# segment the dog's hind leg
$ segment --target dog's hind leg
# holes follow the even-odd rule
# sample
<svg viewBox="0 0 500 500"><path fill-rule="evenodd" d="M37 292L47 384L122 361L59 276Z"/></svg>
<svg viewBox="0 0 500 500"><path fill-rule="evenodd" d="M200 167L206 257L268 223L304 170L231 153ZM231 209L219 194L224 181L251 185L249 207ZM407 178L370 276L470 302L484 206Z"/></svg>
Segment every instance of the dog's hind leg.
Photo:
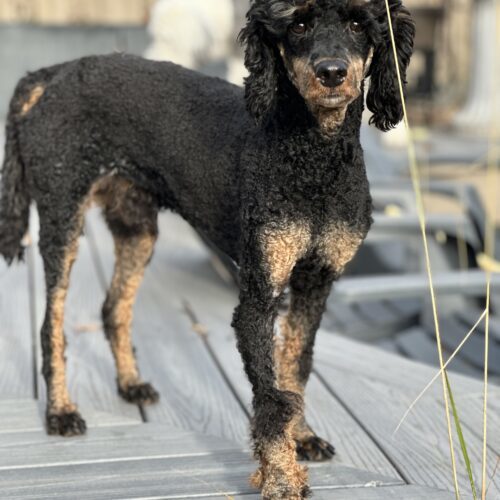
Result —
<svg viewBox="0 0 500 500"><path fill-rule="evenodd" d="M45 273L47 301L45 317L41 332L43 360L42 370L47 386L47 399L46 422L48 433L69 436L83 434L86 429L86 425L69 396L66 380L66 371L64 351L66 342L63 329L65 301L69 283L70 272L77 253L79 237L81 233L86 202L82 200L80 204L74 200L56 200L56 196L51 196L49 200L45 199L37 205L40 216L40 250L43 260Z"/></svg>
<svg viewBox="0 0 500 500"><path fill-rule="evenodd" d="M157 391L148 383L143 382L139 375L131 338L132 311L137 291L142 280L145 268L150 260L157 237L157 217L158 209L150 195L126 180L114 177L105 180L95 188L95 199L103 206L105 219L112 233L115 245L115 254L116 258L113 278L102 310L105 333L109 341L116 364L118 389L120 395L128 402L142 404L155 403L159 397Z"/></svg>
<svg viewBox="0 0 500 500"><path fill-rule="evenodd" d="M322 266L316 259L312 258L298 263L292 274L290 282L291 301L287 315L281 318L280 327L281 337L277 339L275 354L280 388L298 393L303 396L312 366L313 349L316 335L335 274L328 268ZM334 449L332 445L316 436L306 421L303 413L296 422L293 434L297 444L297 452L300 458L307 460L318 461L330 459L334 454Z"/></svg>

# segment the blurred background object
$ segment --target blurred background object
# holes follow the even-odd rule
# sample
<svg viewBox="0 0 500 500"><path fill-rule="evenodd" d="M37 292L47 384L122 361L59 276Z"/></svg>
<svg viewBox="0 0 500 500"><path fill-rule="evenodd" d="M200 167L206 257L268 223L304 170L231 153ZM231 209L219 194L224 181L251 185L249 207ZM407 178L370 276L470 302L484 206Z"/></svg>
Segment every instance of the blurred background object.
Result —
<svg viewBox="0 0 500 500"><path fill-rule="evenodd" d="M196 68L210 61L225 60L228 55L234 30L234 9L232 0L158 0L152 9L148 30L153 40L151 44L146 51L145 57L156 60L169 60L189 68Z"/></svg>
<svg viewBox="0 0 500 500"><path fill-rule="evenodd" d="M500 103L499 52L500 2L493 0L405 0L417 24L416 47L409 74L408 105L418 157L428 221L427 230L438 291L445 354L449 355L478 318L484 308L485 296L481 285L485 271L499 272L500 266L500 218L498 162ZM4 118L16 81L27 71L85 55L124 51L158 60L170 60L191 68L241 84L245 75L242 49L237 42L237 35L244 23L249 0L35 0L0 0L0 122ZM375 204L375 225L368 239L329 303L324 325L326 329L363 340L409 357L436 364L436 351L426 281L419 223L408 171L406 130L402 127L384 135L365 124L362 130L362 140ZM459 371L480 376L483 362L484 326L480 327L473 340L467 344L452 366ZM500 380L500 295L496 287L492 302L491 374ZM232 263L212 248L214 267L230 285L237 272ZM496 249L494 255L486 256L484 252L487 214L496 228Z"/></svg>

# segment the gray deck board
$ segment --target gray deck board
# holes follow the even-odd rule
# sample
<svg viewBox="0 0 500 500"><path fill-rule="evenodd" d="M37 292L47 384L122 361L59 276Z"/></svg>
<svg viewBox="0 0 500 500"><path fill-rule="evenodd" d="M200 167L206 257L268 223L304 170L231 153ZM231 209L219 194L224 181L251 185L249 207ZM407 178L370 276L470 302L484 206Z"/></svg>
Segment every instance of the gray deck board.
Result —
<svg viewBox="0 0 500 500"><path fill-rule="evenodd" d="M18 434L44 430L44 405L33 399L25 399L3 400L0 400L0 442L3 434L9 434L16 433ZM85 416L88 427L91 428L138 424L141 421L135 416L130 416L96 410L90 407L84 407L80 408ZM19 436L15 439L23 440Z"/></svg>
<svg viewBox="0 0 500 500"><path fill-rule="evenodd" d="M353 376L341 367L336 367L332 359L320 359L316 364L316 368L331 389L363 424L370 434L394 461L405 478L411 482L432 487L453 489L449 463L449 453L445 417L439 380L425 398L421 400L399 431L397 435L393 436L396 426L410 404L427 382L418 387L415 394L408 393L409 385L404 379L406 374L411 378L412 371L418 371L426 367L407 361L405 372L398 370L399 378L387 379L397 371L392 369L390 359L393 357L396 365L400 360L389 354L384 353L378 357L379 362L385 358L386 363L378 364L380 376L367 377L368 374ZM459 409L468 405L468 412L460 413L476 480L481 477L481 460L482 441L477 432L481 427L481 384L454 374L450 378L456 397ZM459 483L463 491L470 491L469 483L460 452L458 442L454 442L459 467ZM493 475L497 455L490 445L488 456L488 475ZM500 479L496 474L490 488L492 496L500 495ZM355 358L350 360L352 370L360 369L360 360ZM494 401L499 397L499 390L492 388L490 396ZM498 434L498 427L494 426L491 431ZM464 387L462 380L467 380L469 384ZM432 369L426 372L432 375Z"/></svg>
<svg viewBox="0 0 500 500"><path fill-rule="evenodd" d="M25 263L14 264L9 269L2 259L0 265L0 398L22 398L34 396L34 391L32 337L27 266Z"/></svg>
<svg viewBox="0 0 500 500"><path fill-rule="evenodd" d="M59 498L90 500L148 498L161 498L166 499L208 496L229 496L257 492L248 485L248 478L255 467L248 453L224 450L200 455L101 462L72 465L0 470L0 484L2 488L2 498L8 499L25 498L36 499ZM324 463L312 465L309 469L312 488L333 489L342 488L364 488L368 485L391 486L401 484L400 480L388 478L369 472Z"/></svg>
<svg viewBox="0 0 500 500"><path fill-rule="evenodd" d="M454 494L448 491L439 490L423 487L411 485L401 485L399 486L384 486L357 488L355 492L350 488L344 488L324 490L318 489L314 491L314 500L351 500L354 498L357 500L414 500L452 500L456 498ZM260 496L256 495L247 495L243 496L236 496L231 500L260 500ZM228 497L218 496L213 500L228 500Z"/></svg>
<svg viewBox="0 0 500 500"><path fill-rule="evenodd" d="M0 470L63 466L101 462L117 462L129 460L169 458L208 455L226 450L235 450L235 444L217 437L195 433L157 424L145 424L94 428L86 435L69 440L61 437L49 436L41 430L22 433L0 434Z"/></svg>
<svg viewBox="0 0 500 500"><path fill-rule="evenodd" d="M420 327L412 327L396 336L393 342L396 344L397 348L410 358L434 366L439 365L436 345L436 341L430 337L424 328ZM477 370L457 356L452 361L449 366L449 370L472 376L477 376ZM448 358L451 352L445 351L445 357Z"/></svg>

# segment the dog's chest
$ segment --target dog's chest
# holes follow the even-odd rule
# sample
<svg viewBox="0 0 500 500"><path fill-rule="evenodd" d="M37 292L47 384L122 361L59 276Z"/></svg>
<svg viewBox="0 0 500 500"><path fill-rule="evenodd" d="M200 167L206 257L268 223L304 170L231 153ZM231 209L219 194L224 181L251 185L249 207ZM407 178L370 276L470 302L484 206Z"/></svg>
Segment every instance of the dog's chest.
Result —
<svg viewBox="0 0 500 500"><path fill-rule="evenodd" d="M333 223L322 229L313 242L313 250L318 256L323 264L340 273L344 270L345 266L352 260L364 239L367 233L360 229L350 227L343 223Z"/></svg>

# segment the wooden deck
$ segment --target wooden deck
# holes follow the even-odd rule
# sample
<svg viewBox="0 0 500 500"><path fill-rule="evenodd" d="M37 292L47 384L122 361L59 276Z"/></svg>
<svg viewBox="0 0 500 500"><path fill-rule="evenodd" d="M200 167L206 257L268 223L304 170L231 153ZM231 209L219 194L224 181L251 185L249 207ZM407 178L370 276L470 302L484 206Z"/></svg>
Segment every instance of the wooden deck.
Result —
<svg viewBox="0 0 500 500"><path fill-rule="evenodd" d="M40 372L38 333L44 310L44 288L41 262L36 249L36 214L32 216L32 240L25 265L0 268L0 498L5 499L144 499L175 498L258 499L246 480L254 468L247 439L250 395L229 322L237 299L235 289L221 280L213 270L207 252L184 222L169 213L161 216L161 233L154 259L148 269L135 310L134 335L142 376L153 382L162 395L158 405L142 408L124 403L116 394L113 361L101 328L99 311L113 266L112 241L96 211L90 213L72 276L65 323L70 391L90 426L86 437L67 439L45 436L42 419L45 394ZM307 391L307 415L316 432L334 442L338 453L332 463L310 465L311 481L316 499L454 499L441 386L437 382L394 437L393 432L409 404L432 377L436 370L349 340L322 330L317 343L315 369ZM481 383L454 373L451 378L476 479L479 483L481 475L482 389ZM500 472L495 473L500 453L500 389L490 388L490 438L488 450L489 499L500 499ZM458 477L463 498L472 498L467 475L457 443Z"/></svg>

